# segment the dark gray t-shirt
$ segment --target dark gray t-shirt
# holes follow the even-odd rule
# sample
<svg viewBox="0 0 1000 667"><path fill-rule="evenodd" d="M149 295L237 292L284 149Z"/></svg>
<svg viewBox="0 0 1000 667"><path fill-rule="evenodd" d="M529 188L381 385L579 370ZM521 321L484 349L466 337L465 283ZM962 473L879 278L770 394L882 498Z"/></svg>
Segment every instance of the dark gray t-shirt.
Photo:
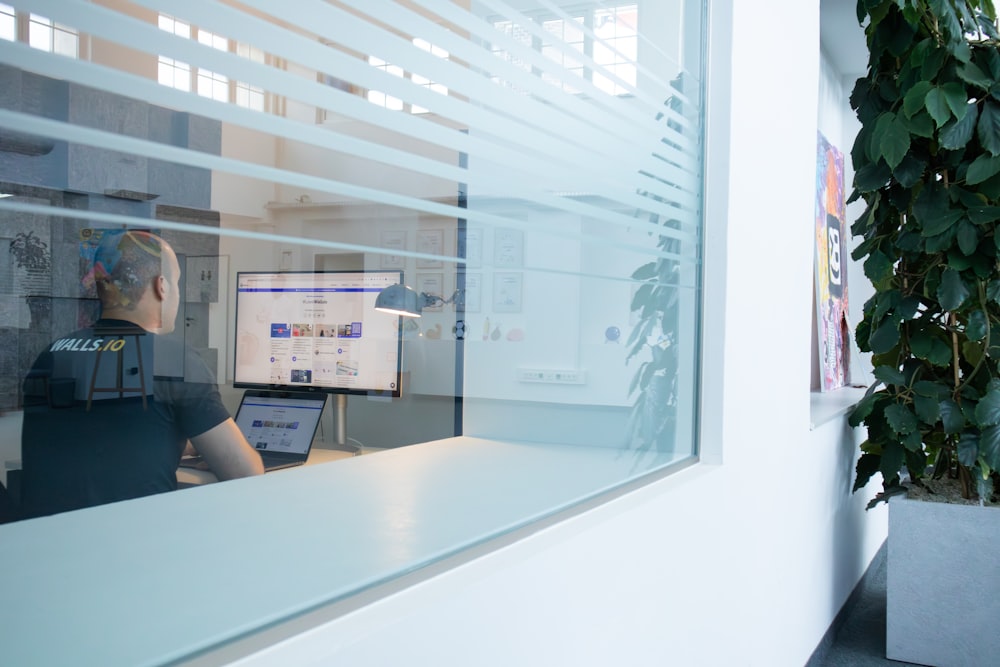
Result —
<svg viewBox="0 0 1000 667"><path fill-rule="evenodd" d="M148 495L176 489L176 469L187 440L217 426L229 417L210 370L192 348L162 336L154 335L127 321L101 320L91 326L58 339L36 361L24 382L24 422L22 432L22 508L26 516L40 516Z"/></svg>

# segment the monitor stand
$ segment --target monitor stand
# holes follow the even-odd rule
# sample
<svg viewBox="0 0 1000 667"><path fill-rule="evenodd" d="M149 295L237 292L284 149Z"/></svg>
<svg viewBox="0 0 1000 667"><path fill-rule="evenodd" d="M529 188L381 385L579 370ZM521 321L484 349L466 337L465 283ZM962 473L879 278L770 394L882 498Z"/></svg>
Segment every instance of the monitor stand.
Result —
<svg viewBox="0 0 1000 667"><path fill-rule="evenodd" d="M326 448L341 451L349 452L358 456L361 452L361 448L347 443L346 429L347 419L347 402L348 396L345 394L334 394L334 409L331 411L334 423L334 427L335 441L332 445L328 444Z"/></svg>

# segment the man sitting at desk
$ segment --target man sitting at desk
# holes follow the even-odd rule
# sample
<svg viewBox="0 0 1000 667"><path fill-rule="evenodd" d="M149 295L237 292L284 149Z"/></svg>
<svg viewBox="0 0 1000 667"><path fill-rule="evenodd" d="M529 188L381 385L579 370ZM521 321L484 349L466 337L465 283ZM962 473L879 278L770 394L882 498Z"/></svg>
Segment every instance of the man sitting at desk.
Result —
<svg viewBox="0 0 1000 667"><path fill-rule="evenodd" d="M22 515L35 517L177 489L176 470L188 440L221 480L263 473L260 457L245 439L223 405L211 372L194 350L165 336L173 331L179 304L179 263L171 246L153 233L134 231L114 231L103 236L94 258L94 277L103 312L96 324L56 340L35 362L25 382L22 439Z"/></svg>

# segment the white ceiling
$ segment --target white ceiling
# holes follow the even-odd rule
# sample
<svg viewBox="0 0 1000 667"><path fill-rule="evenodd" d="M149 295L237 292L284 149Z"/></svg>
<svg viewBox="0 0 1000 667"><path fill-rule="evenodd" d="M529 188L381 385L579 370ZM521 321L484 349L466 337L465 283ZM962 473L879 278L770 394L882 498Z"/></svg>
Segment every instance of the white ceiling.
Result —
<svg viewBox="0 0 1000 667"><path fill-rule="evenodd" d="M857 21L856 12L857 0L821 0L821 44L823 50L842 74L846 76L862 76L867 68L868 52L864 33Z"/></svg>

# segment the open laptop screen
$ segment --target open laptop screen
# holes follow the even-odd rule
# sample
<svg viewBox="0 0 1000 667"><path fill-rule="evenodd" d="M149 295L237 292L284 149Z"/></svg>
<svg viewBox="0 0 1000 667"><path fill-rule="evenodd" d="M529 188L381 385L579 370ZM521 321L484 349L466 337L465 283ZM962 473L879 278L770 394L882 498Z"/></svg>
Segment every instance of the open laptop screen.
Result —
<svg viewBox="0 0 1000 667"><path fill-rule="evenodd" d="M326 399L325 394L285 392L274 392L249 390L245 392L235 421L251 445L260 452L307 455L318 426Z"/></svg>

